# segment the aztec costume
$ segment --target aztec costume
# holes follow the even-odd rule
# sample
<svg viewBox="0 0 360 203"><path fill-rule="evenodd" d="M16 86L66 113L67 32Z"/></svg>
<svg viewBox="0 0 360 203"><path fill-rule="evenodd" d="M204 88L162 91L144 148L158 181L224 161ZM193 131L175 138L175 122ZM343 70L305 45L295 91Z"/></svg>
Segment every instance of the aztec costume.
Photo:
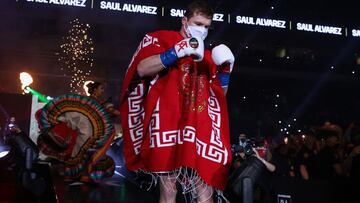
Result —
<svg viewBox="0 0 360 203"><path fill-rule="evenodd" d="M210 51L205 50L203 61L196 62L190 57L180 58L172 65L160 72L156 77L140 79L137 74L137 67L140 61L150 56L162 53L184 39L179 32L171 31L158 31L146 35L143 39L133 57L126 74L122 88L120 102L121 119L124 135L124 150L126 165L130 170L136 171L140 170L154 174L169 173L182 171L180 175L184 176L184 167L186 174L190 169L191 173L187 178L177 179L182 185L192 181L202 180L208 185L220 190L224 190L228 176L228 169L231 162L231 156L228 121L228 115L225 95L216 74L218 69L211 57ZM192 179L194 174L198 178Z"/></svg>
<svg viewBox="0 0 360 203"><path fill-rule="evenodd" d="M115 167L114 162L111 157L105 155L115 135L114 129L110 119L110 115L106 111L103 105L96 100L90 97L83 96L76 94L65 94L52 100L36 113L40 130L40 134L37 142L40 150L47 156L57 159L65 164L65 178L72 180L91 181L97 182L106 177L112 177Z"/></svg>

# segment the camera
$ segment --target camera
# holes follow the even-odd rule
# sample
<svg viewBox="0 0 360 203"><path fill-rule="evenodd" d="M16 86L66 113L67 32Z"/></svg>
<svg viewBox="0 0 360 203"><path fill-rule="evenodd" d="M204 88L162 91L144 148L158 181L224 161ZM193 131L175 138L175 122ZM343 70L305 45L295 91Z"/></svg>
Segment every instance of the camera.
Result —
<svg viewBox="0 0 360 203"><path fill-rule="evenodd" d="M239 144L246 156L250 156L254 154L255 152L253 151L254 143L249 139L247 139L239 142L241 143Z"/></svg>
<svg viewBox="0 0 360 203"><path fill-rule="evenodd" d="M244 153L246 158L247 157L252 155L256 152L253 151L254 143L254 142L249 139L240 139L239 144L237 145L233 145L232 150L235 155L236 156L240 156L239 153Z"/></svg>

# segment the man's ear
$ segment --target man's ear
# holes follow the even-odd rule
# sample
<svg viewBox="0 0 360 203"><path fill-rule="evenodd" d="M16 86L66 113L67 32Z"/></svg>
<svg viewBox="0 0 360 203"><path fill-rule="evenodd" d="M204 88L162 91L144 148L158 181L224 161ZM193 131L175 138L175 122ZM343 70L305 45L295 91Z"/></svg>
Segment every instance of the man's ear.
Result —
<svg viewBox="0 0 360 203"><path fill-rule="evenodd" d="M187 17L185 15L183 18L182 16L182 21L181 21L183 26L185 26L187 22Z"/></svg>

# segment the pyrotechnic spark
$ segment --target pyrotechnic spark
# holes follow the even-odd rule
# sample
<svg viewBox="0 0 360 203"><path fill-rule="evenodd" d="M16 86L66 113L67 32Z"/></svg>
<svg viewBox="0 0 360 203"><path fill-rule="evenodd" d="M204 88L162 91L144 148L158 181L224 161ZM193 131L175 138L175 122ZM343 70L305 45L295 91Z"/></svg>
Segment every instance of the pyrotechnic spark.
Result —
<svg viewBox="0 0 360 203"><path fill-rule="evenodd" d="M66 73L71 76L70 87L71 91L77 93L81 93L81 88L85 81L86 77L90 75L93 65L94 60L92 57L94 50L93 42L91 37L89 37L89 33L90 25L88 24L82 23L77 19L70 22L71 27L66 35L63 39L64 42L60 45L61 50L61 54L59 56L59 60L62 64L61 70L65 71Z"/></svg>
<svg viewBox="0 0 360 203"><path fill-rule="evenodd" d="M33 83L33 79L31 75L29 73L25 72L21 72L20 74L21 88L24 92L25 93L29 93L29 91L24 87L26 87Z"/></svg>

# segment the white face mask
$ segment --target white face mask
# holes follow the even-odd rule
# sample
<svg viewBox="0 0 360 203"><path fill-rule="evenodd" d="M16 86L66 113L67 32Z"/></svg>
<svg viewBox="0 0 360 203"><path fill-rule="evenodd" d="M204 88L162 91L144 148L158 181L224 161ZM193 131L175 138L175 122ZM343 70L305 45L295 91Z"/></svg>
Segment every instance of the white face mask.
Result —
<svg viewBox="0 0 360 203"><path fill-rule="evenodd" d="M191 37L200 37L204 41L207 36L208 32L208 28L206 28L201 26L191 25L187 25L187 26L185 30L187 35Z"/></svg>

